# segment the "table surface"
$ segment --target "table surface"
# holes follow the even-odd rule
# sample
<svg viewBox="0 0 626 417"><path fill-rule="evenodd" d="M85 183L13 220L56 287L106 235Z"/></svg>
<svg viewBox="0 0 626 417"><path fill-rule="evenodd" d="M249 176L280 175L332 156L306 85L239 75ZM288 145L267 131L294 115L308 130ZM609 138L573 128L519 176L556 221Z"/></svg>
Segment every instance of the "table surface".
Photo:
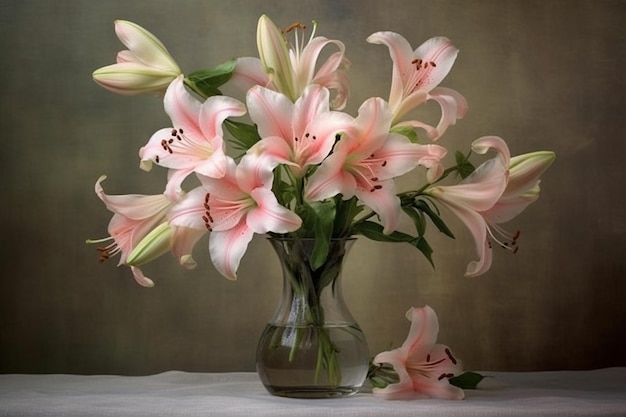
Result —
<svg viewBox="0 0 626 417"><path fill-rule="evenodd" d="M388 401L363 392L348 398L321 400L307 400L280 398L269 395L264 389L255 373L196 373L173 371L149 376L4 374L0 376L0 416L243 416L331 416L335 417L462 416L626 416L626 366L585 371L522 372L480 372L490 377L481 382L478 390L466 390L466 399L462 401L423 399L408 401Z"/></svg>

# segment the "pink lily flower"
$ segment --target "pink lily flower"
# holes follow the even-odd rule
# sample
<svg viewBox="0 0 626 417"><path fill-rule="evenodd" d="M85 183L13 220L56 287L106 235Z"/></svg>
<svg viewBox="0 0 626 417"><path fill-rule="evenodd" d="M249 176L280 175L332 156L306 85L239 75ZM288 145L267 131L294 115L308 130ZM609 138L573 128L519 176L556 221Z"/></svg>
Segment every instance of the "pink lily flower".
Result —
<svg viewBox="0 0 626 417"><path fill-rule="evenodd" d="M551 165L555 161L555 156L554 152L546 151L538 151L512 157L509 164L509 176L506 189L496 204L485 212L484 215L492 225L508 222L524 211L529 205L538 199L540 190L540 177Z"/></svg>
<svg viewBox="0 0 626 417"><path fill-rule="evenodd" d="M492 261L492 247L487 235L493 235L483 214L496 204L506 188L508 179L509 152L505 142L499 138L491 136L478 139L472 145L472 149L479 153L484 153L490 146L500 151L497 157L488 160L482 164L469 176L456 185L444 186L431 186L425 190L425 194L435 198L461 220L473 235L479 260L470 262L466 271L465 276L477 276L483 274L490 268Z"/></svg>
<svg viewBox="0 0 626 417"><path fill-rule="evenodd" d="M538 199L540 191L540 177L549 167L555 159L555 153L547 151L538 151L510 158L509 164L507 185L502 195L494 205L481 213L487 224L490 238L501 247L516 253L518 249L517 242L521 231L509 232L499 225L508 222L519 215L531 204Z"/></svg>
<svg viewBox="0 0 626 417"><path fill-rule="evenodd" d="M172 213L180 203L170 209L167 222L163 222L144 237L133 249L127 258L127 264L133 266L139 266L152 261L164 254L171 251L181 265L187 269L194 269L197 265L192 256L192 251L195 245L198 241L206 232L206 230L199 230L192 228L172 225L171 222Z"/></svg>
<svg viewBox="0 0 626 417"><path fill-rule="evenodd" d="M237 60L236 68L231 81L246 91L256 84L285 94L293 103L301 96L308 85L317 84L325 87L334 92L334 97L331 102L331 108L340 110L345 107L349 93L348 80L344 70L348 68L350 63L344 56L345 48L342 42L319 36L315 37L316 22L313 23L314 27L309 40L305 45L304 39L298 37L298 30L304 29L304 25L298 24L292 25L283 32L265 15L259 18L257 29L257 44L260 58L241 58ZM322 65L316 71L317 63L322 50L328 45L335 45L338 50L330 55ZM285 33L295 29L295 46L289 44L285 37Z"/></svg>
<svg viewBox="0 0 626 417"><path fill-rule="evenodd" d="M140 268L127 263L127 258L139 242L145 237L157 226L166 221L166 217L175 202L163 194L155 195L106 195L100 183L107 177L102 175L95 184L95 191L98 196L114 214L108 226L109 238L97 240L89 240L88 243L99 243L111 241L108 245L98 248L101 263L113 256L120 254L119 265L125 264L129 265L136 281L141 285L147 287L152 287L155 283L143 274Z"/></svg>
<svg viewBox="0 0 626 417"><path fill-rule="evenodd" d="M463 96L454 90L438 86L451 69L459 50L445 37L436 37L429 39L414 51L408 41L400 35L393 32L385 31L375 33L369 36L367 41L374 44L382 44L388 47L393 63L393 74L389 102L393 112L392 124L396 124L409 111L431 99L439 103L442 110L442 116L436 128L419 121L407 121L400 124L425 129L432 140L436 140L445 132L449 125L455 124L456 120L463 117L467 111L467 103Z"/></svg>
<svg viewBox="0 0 626 417"><path fill-rule="evenodd" d="M171 196L181 192L181 184L187 176L193 172L206 176L219 178L225 175L227 162L222 124L227 117L245 115L245 106L240 102L227 96L214 96L201 103L185 89L182 75L169 85L164 98L165 111L170 117L174 126L158 130L140 150L141 165L142 169L149 171L153 163L170 169L166 193Z"/></svg>
<svg viewBox="0 0 626 417"><path fill-rule="evenodd" d="M202 229L210 231L209 242L209 251L213 264L220 273L230 279L236 279L236 271L254 233L263 234L270 232L279 233L286 233L297 230L301 225L301 219L294 213L279 204L271 190L274 164L268 158L246 155L237 166L232 159L228 158L225 176L219 179L203 176L199 176L203 186L190 191L187 198L175 207L172 211L170 223L176 226L183 226L197 230Z"/></svg>
<svg viewBox="0 0 626 417"><path fill-rule="evenodd" d="M305 188L305 198L311 200L323 200L341 193L344 199L349 199L355 195L367 206L379 215L384 228L384 233L390 233L395 230L401 209L393 178L400 176L420 165L430 167L431 177L441 173L440 160L446 155L446 149L437 145L423 145L411 143L405 136L389 132L392 114L387 103L379 98L370 98L360 108L355 127L347 130L334 148L332 153L311 176Z"/></svg>
<svg viewBox="0 0 626 417"><path fill-rule="evenodd" d="M462 372L462 366L460 361L454 357L451 351L446 345L436 344L439 328L439 321L432 307L426 306L422 308L412 308L407 311L406 316L412 323L407 338L401 347L393 350L380 353L372 360L376 364L388 363L392 365L400 380L396 384L391 384L384 388L373 388L373 394L388 399L409 399L417 395L422 395L434 398L460 400L464 398L463 390L449 383L448 379Z"/></svg>
<svg viewBox="0 0 626 417"><path fill-rule="evenodd" d="M302 176L307 166L321 163L330 152L335 142L337 134L353 125L353 119L347 114L329 110L329 91L325 88L318 85L309 85L294 103L285 95L260 86L255 86L248 91L247 102L250 117L257 124L259 133L262 139L251 148L247 153L268 156L278 163L289 165L298 178Z"/></svg>
<svg viewBox="0 0 626 417"><path fill-rule="evenodd" d="M159 39L142 27L132 22L117 19L115 23L115 31L119 39L128 49L119 52L116 59L117 63L100 68L93 72L93 79L101 86L113 92L124 95L134 95L149 92L163 92L171 82L182 73L179 67Z"/></svg>

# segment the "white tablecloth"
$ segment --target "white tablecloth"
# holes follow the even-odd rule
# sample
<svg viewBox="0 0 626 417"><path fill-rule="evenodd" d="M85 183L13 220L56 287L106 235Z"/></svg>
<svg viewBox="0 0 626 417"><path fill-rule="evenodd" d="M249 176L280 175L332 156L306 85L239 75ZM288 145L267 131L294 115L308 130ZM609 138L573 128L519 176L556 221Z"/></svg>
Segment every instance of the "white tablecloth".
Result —
<svg viewBox="0 0 626 417"><path fill-rule="evenodd" d="M303 400L274 397L267 393L254 373L192 373L175 371L140 377L101 375L94 376L10 374L0 375L0 416L229 416L331 416L335 417L436 416L626 416L626 368L609 368L589 371L530 372L524 373L500 372L481 372L491 376L479 385L479 390L466 390L466 399L462 401L449 401L428 399L408 401L388 401L363 393L347 398L323 400Z"/></svg>

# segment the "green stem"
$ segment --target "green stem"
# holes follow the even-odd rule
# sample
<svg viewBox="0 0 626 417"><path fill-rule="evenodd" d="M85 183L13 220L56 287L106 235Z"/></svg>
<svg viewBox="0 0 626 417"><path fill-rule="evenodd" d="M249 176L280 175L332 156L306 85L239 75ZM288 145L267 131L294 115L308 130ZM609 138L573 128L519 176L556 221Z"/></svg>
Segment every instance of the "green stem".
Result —
<svg viewBox="0 0 626 417"><path fill-rule="evenodd" d="M195 83L190 80L186 77L184 79L184 84L193 91L201 97L201 98L206 99L209 97L203 93L195 84Z"/></svg>
<svg viewBox="0 0 626 417"><path fill-rule="evenodd" d="M306 249L301 239L296 238L289 244L286 262L288 262L289 276L293 293L292 299L295 299L298 317L296 318L294 327L295 337L289 353L289 361L294 361L302 342L309 339L317 345L317 356L314 376L316 384L323 370L325 370L327 382L332 385L338 386L341 382L341 373L337 357L338 349L333 343L328 329L324 328L325 322L324 312L321 302L322 293L328 286L333 284L338 274L336 262L340 262L343 253L337 254L340 258L331 258L321 267L315 270L311 268Z"/></svg>

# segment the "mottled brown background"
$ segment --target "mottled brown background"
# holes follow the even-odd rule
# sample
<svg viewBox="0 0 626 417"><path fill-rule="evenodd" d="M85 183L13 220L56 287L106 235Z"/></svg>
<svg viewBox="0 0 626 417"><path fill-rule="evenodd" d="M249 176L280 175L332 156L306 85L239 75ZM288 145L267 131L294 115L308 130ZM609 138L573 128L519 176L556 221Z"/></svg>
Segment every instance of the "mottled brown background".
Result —
<svg viewBox="0 0 626 417"><path fill-rule="evenodd" d="M461 50L457 62L444 84L465 94L471 112L442 139L443 144L465 146L483 134L497 134L508 140L514 154L548 148L557 151L558 160L543 180L543 196L511 228L522 228L521 250L514 256L497 250L494 268L485 276L471 280L461 275L474 254L467 234L459 222L449 221L459 237L454 242L432 235L437 270L433 271L418 252L407 246L378 244L362 239L354 248L345 272L347 300L370 341L372 353L401 344L409 327L403 316L408 307L429 304L438 312L441 324L440 341L450 344L470 370L568 369L626 365L625 321L626 223L624 188L626 181L625 93L626 1L506 1L395 0L347 1L162 1L13 0L0 2L1 191L0 372L110 373L141 374L170 370L213 371L253 370L256 340L277 302L281 283L277 263L263 238L255 239L244 259L237 283L222 279L209 264L204 240L195 253L201 264L195 272L184 272L169 257L146 269L157 283L152 290L137 286L126 268L97 264L94 248L83 244L87 237L103 237L110 215L93 193L93 184L102 173L110 175L104 187L111 193L156 193L162 189L164 170L145 173L138 169L137 150L156 129L170 125L156 97L126 98L109 93L92 83L91 70L112 62L121 45L113 34L113 19L131 19L156 33L186 71L213 65L235 56L255 55L256 20L265 12L281 25L319 19L319 34L343 40L353 63L351 113L370 95L388 96L390 65L386 48L364 42L371 32L390 29L405 35L415 46L433 35L448 35ZM426 118L436 117L436 106L426 106Z"/></svg>

